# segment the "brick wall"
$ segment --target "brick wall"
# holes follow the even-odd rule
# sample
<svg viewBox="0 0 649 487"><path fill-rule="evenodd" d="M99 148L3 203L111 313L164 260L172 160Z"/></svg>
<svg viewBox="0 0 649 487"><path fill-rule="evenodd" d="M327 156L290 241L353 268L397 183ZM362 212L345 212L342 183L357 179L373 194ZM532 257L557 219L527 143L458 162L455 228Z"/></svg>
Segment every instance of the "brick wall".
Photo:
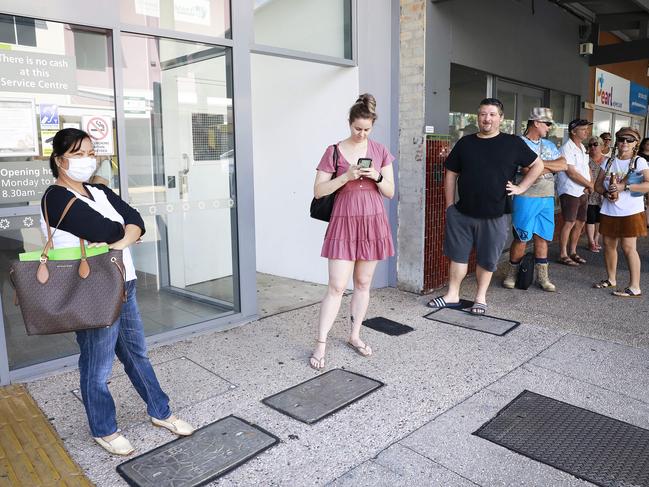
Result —
<svg viewBox="0 0 649 487"><path fill-rule="evenodd" d="M397 243L398 249L397 276L397 286L401 289L419 293L424 288L422 266L424 258L424 234L425 182L425 142L424 138L425 94L425 52L426 0L400 0L399 116L399 198L398 215L399 223Z"/></svg>

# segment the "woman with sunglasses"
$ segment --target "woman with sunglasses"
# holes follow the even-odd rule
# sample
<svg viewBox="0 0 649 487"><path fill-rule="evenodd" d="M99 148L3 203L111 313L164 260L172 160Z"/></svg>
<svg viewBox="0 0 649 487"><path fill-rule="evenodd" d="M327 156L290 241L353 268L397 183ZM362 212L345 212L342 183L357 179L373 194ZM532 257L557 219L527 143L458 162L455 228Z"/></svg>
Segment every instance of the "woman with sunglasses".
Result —
<svg viewBox="0 0 649 487"><path fill-rule="evenodd" d="M589 244L589 250L594 253L599 253L601 249L600 242L599 226L602 197L596 190L588 195L588 201L586 227L586 232ZM608 159L602 152L604 145L601 137L594 136L589 138L587 145L587 151L589 155L589 166L591 173L591 180L595 180L600 168Z"/></svg>
<svg viewBox="0 0 649 487"><path fill-rule="evenodd" d="M645 159L638 155L640 136L636 129L629 127L624 127L616 133L616 140L609 160L602 165L595 184L596 191L604 195L600 216L600 232L603 237L607 278L593 285L597 288L616 287L617 247L620 242L630 272L629 285L623 289L614 291L613 295L620 297L638 297L642 295L640 287L640 259L636 246L638 236L647 236L647 232L642 193L649 192L649 165Z"/></svg>

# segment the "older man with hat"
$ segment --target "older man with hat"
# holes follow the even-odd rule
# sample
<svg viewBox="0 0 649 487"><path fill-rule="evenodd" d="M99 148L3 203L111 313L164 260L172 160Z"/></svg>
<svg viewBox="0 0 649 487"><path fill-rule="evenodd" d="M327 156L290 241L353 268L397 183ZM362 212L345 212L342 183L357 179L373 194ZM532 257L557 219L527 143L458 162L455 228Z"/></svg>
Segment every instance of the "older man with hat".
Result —
<svg viewBox="0 0 649 487"><path fill-rule="evenodd" d="M543 171L533 184L523 193L513 198L512 223L515 237L510 247L510 259L508 271L502 286L508 289L514 289L520 263L524 255L527 242L532 240L534 244L536 282L544 291L553 292L556 288L549 278L548 243L552 240L554 232L554 174L566 170L567 166L565 159L560 153L555 144L546 138L554 122L551 109L543 107L535 107L531 111L525 132L521 137L528 147L537 154L543 163ZM524 175L529 169L520 167L519 174Z"/></svg>
<svg viewBox="0 0 649 487"><path fill-rule="evenodd" d="M561 148L562 155L566 158L567 170L557 176L557 191L560 200L562 216L564 221L560 233L560 254L559 263L570 266L578 266L587 262L577 252L577 244L586 220L587 214L588 196L594 189L594 183L591 179L589 164L589 157L583 143L589 136L591 122L584 119L575 119L568 124L569 139Z"/></svg>

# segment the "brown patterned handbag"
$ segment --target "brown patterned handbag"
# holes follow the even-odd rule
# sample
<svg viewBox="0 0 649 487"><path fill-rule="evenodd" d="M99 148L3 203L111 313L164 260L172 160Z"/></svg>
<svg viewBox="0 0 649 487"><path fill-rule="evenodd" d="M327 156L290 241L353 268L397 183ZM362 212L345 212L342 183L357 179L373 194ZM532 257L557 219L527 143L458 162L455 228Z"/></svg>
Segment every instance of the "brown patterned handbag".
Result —
<svg viewBox="0 0 649 487"><path fill-rule="evenodd" d="M48 253L53 247L52 238L62 221L77 198L75 196L66 206L53 232L50 229L46 201L43 206L48 238L38 261L14 261L9 271L10 279L15 288L16 294L15 304L19 304L28 335L45 335L111 326L118 318L123 304L126 300L125 283L125 274L121 250L114 250L87 258L84 241L80 238L81 259L69 260L49 260Z"/></svg>

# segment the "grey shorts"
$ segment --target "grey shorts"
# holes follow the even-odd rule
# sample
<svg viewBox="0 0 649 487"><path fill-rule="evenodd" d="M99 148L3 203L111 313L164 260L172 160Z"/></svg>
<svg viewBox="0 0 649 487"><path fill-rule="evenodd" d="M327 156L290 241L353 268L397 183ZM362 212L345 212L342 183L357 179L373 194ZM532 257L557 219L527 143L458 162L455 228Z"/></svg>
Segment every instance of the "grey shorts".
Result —
<svg viewBox="0 0 649 487"><path fill-rule="evenodd" d="M476 260L478 265L484 269L491 272L495 271L508 237L508 219L507 215L491 219L475 218L463 214L456 209L455 205L451 205L446 211L446 219L444 241L444 254L453 261L459 263L468 263L472 248L476 247Z"/></svg>

